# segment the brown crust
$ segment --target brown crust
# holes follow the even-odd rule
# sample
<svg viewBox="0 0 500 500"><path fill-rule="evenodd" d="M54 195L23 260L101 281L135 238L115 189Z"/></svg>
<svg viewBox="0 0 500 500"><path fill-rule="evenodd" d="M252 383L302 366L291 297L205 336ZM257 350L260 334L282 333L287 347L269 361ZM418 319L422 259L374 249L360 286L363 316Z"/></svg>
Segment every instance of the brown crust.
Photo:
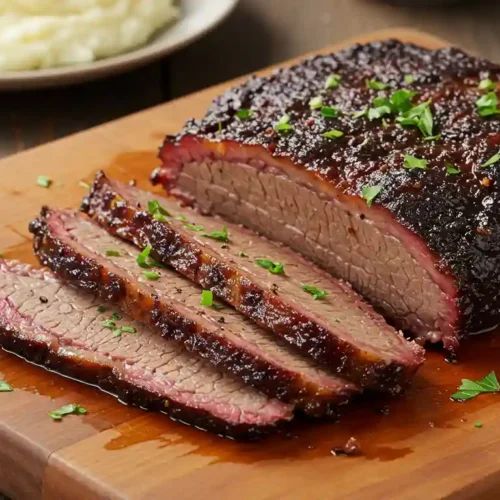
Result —
<svg viewBox="0 0 500 500"><path fill-rule="evenodd" d="M199 354L214 364L239 377L246 383L255 387L269 396L294 405L313 416L327 415L336 416L338 405L345 403L353 390L347 386L345 391L332 392L305 379L298 373L273 364L218 335L217 331L206 328L202 322L197 322L183 315L183 307L177 308L175 304L164 301L155 296L145 294L136 281L127 280L114 271L111 263L107 266L102 265L97 258L61 231L54 231L52 222L60 215L44 207L40 218L30 223L30 230L34 235L34 250L41 263L48 267L60 277L82 289L96 294L105 300L118 303L121 308L136 319L144 322L161 333L164 337L181 341L187 349Z"/></svg>
<svg viewBox="0 0 500 500"><path fill-rule="evenodd" d="M361 386L398 394L406 384L423 361L421 353L416 347L412 360L395 360L389 363L371 353L366 353L354 345L343 340L308 316L299 312L284 297L275 295L245 273L235 264L221 259L218 255L183 235L172 225L167 222L159 222L132 202L127 202L126 194L119 190L119 184L106 178L103 173L98 173L91 191L81 208L112 234L132 242L141 248L151 243L155 259L169 265L196 283L206 288L266 329L278 335L339 374Z"/></svg>

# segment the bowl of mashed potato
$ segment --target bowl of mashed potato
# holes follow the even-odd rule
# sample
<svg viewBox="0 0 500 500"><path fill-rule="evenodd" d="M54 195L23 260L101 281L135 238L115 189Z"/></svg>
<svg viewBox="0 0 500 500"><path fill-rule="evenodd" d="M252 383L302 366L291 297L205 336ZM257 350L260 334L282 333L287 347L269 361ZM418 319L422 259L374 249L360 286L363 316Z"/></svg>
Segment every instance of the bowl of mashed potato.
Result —
<svg viewBox="0 0 500 500"><path fill-rule="evenodd" d="M0 0L0 89L38 88L79 82L119 72L150 62L167 54L198 38L227 16L237 4L236 0Z"/></svg>

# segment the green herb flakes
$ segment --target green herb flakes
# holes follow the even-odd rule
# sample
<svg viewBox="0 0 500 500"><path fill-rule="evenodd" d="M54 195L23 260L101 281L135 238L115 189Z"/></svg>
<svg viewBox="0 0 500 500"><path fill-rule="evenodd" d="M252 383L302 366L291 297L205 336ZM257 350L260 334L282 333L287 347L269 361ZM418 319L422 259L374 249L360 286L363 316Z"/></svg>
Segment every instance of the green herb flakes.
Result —
<svg viewBox="0 0 500 500"><path fill-rule="evenodd" d="M481 165L483 168L486 167L493 165L500 161L500 151L494 155Z"/></svg>
<svg viewBox="0 0 500 500"><path fill-rule="evenodd" d="M198 232L200 232L204 230L203 226L200 226L192 224L185 224L185 227L188 229Z"/></svg>
<svg viewBox="0 0 500 500"><path fill-rule="evenodd" d="M116 328L116 323L113 321L109 319L108 320L104 320L102 323L103 328L114 329Z"/></svg>
<svg viewBox="0 0 500 500"><path fill-rule="evenodd" d="M166 217L172 216L171 215L168 210L164 209L157 200L150 200L152 201L148 201L148 209L149 213L153 216L160 215Z"/></svg>
<svg viewBox="0 0 500 500"><path fill-rule="evenodd" d="M251 118L253 114L254 113L252 109L240 108L236 113L237 118L241 120L246 120Z"/></svg>
<svg viewBox="0 0 500 500"><path fill-rule="evenodd" d="M269 270L270 273L275 274L284 274L284 268L283 264L279 263L276 263L268 259L256 259L255 262L258 266L263 268Z"/></svg>
<svg viewBox="0 0 500 500"><path fill-rule="evenodd" d="M187 218L183 215L179 215L175 217L175 219L180 221L185 222L187 221Z"/></svg>
<svg viewBox="0 0 500 500"><path fill-rule="evenodd" d="M37 184L37 186L44 188L48 188L51 186L52 182L52 180L48 177L43 175L39 175L41 176L38 176L36 184Z"/></svg>
<svg viewBox="0 0 500 500"><path fill-rule="evenodd" d="M101 305L97 307L97 311L101 314L105 312L106 312L106 308L103 306Z"/></svg>
<svg viewBox="0 0 500 500"><path fill-rule="evenodd" d="M48 412L49 416L54 420L58 421L62 420L64 416L72 414L77 415L83 415L87 414L87 410L83 407L79 405L75 404L69 404L63 406L59 409Z"/></svg>
<svg viewBox="0 0 500 500"><path fill-rule="evenodd" d="M404 81L406 85L410 85L415 82L415 77L413 75L409 74L408 74L404 76Z"/></svg>
<svg viewBox="0 0 500 500"><path fill-rule="evenodd" d="M202 236L208 238L220 241L225 243L229 243L229 239L228 232L226 226L224 226L222 230L223 231L208 233L203 233Z"/></svg>
<svg viewBox="0 0 500 500"><path fill-rule="evenodd" d="M13 392L14 389L6 381L0 380L0 393L3 392Z"/></svg>
<svg viewBox="0 0 500 500"><path fill-rule="evenodd" d="M339 74L333 74L328 76L326 80L324 85L325 89L332 89L336 88L340 85L341 77Z"/></svg>
<svg viewBox="0 0 500 500"><path fill-rule="evenodd" d="M475 428L481 428L483 427L483 423L481 422L475 422L474 425Z"/></svg>
<svg viewBox="0 0 500 500"><path fill-rule="evenodd" d="M119 327L113 331L113 337L121 337L123 333L135 334L136 333L136 329L134 327L126 326L121 326Z"/></svg>
<svg viewBox="0 0 500 500"><path fill-rule="evenodd" d="M160 278L160 274L153 271L143 271L143 275L146 279L151 280L157 280Z"/></svg>
<svg viewBox="0 0 500 500"><path fill-rule="evenodd" d="M373 90L383 90L388 89L389 85L383 82L371 79L369 81L368 78L365 82L367 87Z"/></svg>
<svg viewBox="0 0 500 500"><path fill-rule="evenodd" d="M497 88L497 84L490 79L491 78L487 78L480 81L478 87L480 90L495 91Z"/></svg>
<svg viewBox="0 0 500 500"><path fill-rule="evenodd" d="M321 97L319 96L312 98L309 102L309 106L311 110L318 109L322 107L323 105L323 101Z"/></svg>
<svg viewBox="0 0 500 500"><path fill-rule="evenodd" d="M105 255L109 257L118 257L120 256L120 252L119 251L110 249L105 251Z"/></svg>
<svg viewBox="0 0 500 500"><path fill-rule="evenodd" d="M447 174L452 175L456 175L461 174L461 171L455 167L452 163L447 162L446 165L446 170Z"/></svg>
<svg viewBox="0 0 500 500"><path fill-rule="evenodd" d="M433 122L433 116L430 107L431 102L430 100L415 106L414 106L397 117L396 121L402 125L407 126L416 126L422 133L426 137L431 137L434 135L433 130L434 123Z"/></svg>
<svg viewBox="0 0 500 500"><path fill-rule="evenodd" d="M114 312L111 316L112 319L116 321L118 321L122 318L121 317L118 313Z"/></svg>
<svg viewBox="0 0 500 500"><path fill-rule="evenodd" d="M323 133L322 136L328 139L336 139L341 137L345 135L344 134L342 131L335 129L333 129Z"/></svg>
<svg viewBox="0 0 500 500"><path fill-rule="evenodd" d="M328 118L335 118L339 115L339 110L336 108L328 106L322 106L320 111L323 117Z"/></svg>
<svg viewBox="0 0 500 500"><path fill-rule="evenodd" d="M308 293L312 295L314 300L321 300L327 297L327 292L314 286L308 285L302 285L302 289Z"/></svg>
<svg viewBox="0 0 500 500"><path fill-rule="evenodd" d="M404 167L408 169L419 169L426 170L427 168L427 164L428 164L427 160L418 158L412 155L406 154L404 157Z"/></svg>
<svg viewBox="0 0 500 500"><path fill-rule="evenodd" d="M498 98L495 92L490 92L482 96L476 101L477 111L480 116L485 117L491 116L493 115L500 114L500 109L498 109Z"/></svg>
<svg viewBox="0 0 500 500"><path fill-rule="evenodd" d="M373 202L375 199L380 193L382 189L382 187L378 185L373 185L375 186L366 186L362 188L362 198L365 200L368 207L371 207Z"/></svg>
<svg viewBox="0 0 500 500"><path fill-rule="evenodd" d="M363 110L362 110L352 113L352 117L355 119L357 119L367 115L368 111L369 110L365 109Z"/></svg>
<svg viewBox="0 0 500 500"><path fill-rule="evenodd" d="M495 393L500 391L500 386L494 371L491 371L489 374L479 381L474 381L466 379L463 379L457 392L451 396L451 399L462 402L473 398L484 393Z"/></svg>
<svg viewBox="0 0 500 500"><path fill-rule="evenodd" d="M201 306L205 307L209 307L213 306L213 292L208 290L203 290L201 296Z"/></svg>
<svg viewBox="0 0 500 500"><path fill-rule="evenodd" d="M278 121L275 125L274 129L278 132L287 133L293 130L293 126L289 124L291 118L288 114L284 114Z"/></svg>

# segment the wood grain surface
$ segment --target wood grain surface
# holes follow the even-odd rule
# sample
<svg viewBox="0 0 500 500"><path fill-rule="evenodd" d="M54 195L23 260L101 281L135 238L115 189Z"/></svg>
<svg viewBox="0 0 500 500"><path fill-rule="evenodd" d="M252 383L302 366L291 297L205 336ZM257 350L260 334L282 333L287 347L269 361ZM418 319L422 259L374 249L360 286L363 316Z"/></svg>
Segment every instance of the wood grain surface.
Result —
<svg viewBox="0 0 500 500"><path fill-rule="evenodd" d="M500 336L486 335L466 343L459 364L446 363L441 351L428 352L428 360L405 397L396 400L364 399L346 409L339 423L299 422L286 433L257 444L236 443L174 423L162 416L126 407L97 390L47 372L6 353L0 353L0 376L13 385L15 392L0 394L0 486L11 498L43 499L172 498L180 499L361 498L495 498L500 484L500 398L489 394L461 404L449 400L462 378L480 379L490 370L500 371ZM155 151L166 133L175 133L188 117L201 115L212 98L224 88L226 84L198 93L0 161L2 180L0 187L0 249L5 257L34 262L27 225L44 204L75 208L86 191L77 185L80 180L89 181L96 170L103 168L112 176L122 179L137 178L139 186L148 187L147 176L157 163ZM404 30L393 30L357 39L367 41L391 36L431 47L438 47L445 43L428 35ZM89 409L88 416L70 416L56 424L46 414L65 403L78 403ZM358 439L364 455L357 457L334 457L330 449L343 445L351 435ZM55 180L50 189L36 187L36 177L42 173ZM480 420L482 429L473 425Z"/></svg>

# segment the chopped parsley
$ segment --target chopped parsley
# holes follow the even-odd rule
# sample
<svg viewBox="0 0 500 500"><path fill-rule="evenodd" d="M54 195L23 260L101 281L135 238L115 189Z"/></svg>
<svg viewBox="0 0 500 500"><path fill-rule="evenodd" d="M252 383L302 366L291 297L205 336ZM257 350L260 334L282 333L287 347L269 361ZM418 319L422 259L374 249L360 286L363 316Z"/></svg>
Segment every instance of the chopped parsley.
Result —
<svg viewBox="0 0 500 500"><path fill-rule="evenodd" d="M104 320L102 323L102 325L104 328L113 329L113 331L116 327L116 323L113 321L109 319L108 320Z"/></svg>
<svg viewBox="0 0 500 500"><path fill-rule="evenodd" d="M336 108L328 106L322 106L320 111L321 111L322 116L326 118L335 118L339 115L339 110Z"/></svg>
<svg viewBox="0 0 500 500"><path fill-rule="evenodd" d="M367 79L365 82L367 87L373 90L383 90L388 89L389 85L383 82L371 79Z"/></svg>
<svg viewBox="0 0 500 500"><path fill-rule="evenodd" d="M183 215L179 215L175 217L175 219L181 221L186 222L187 220L187 218Z"/></svg>
<svg viewBox="0 0 500 500"><path fill-rule="evenodd" d="M148 269L148 268L155 267L165 268L166 266L156 261L150 257L150 255L152 248L151 244L148 244L145 248L137 257L136 262L140 267Z"/></svg>
<svg viewBox="0 0 500 500"><path fill-rule="evenodd" d="M484 117L491 116L496 114L500 114L500 109L498 109L498 98L495 92L490 92L480 97L476 102L477 111L480 116Z"/></svg>
<svg viewBox="0 0 500 500"><path fill-rule="evenodd" d="M441 139L441 134L438 134L433 136L427 137L426 136L423 140L428 142L431 141L436 141L440 139Z"/></svg>
<svg viewBox="0 0 500 500"><path fill-rule="evenodd" d="M483 423L481 422L475 422L474 427L477 428L481 428L483 427Z"/></svg>
<svg viewBox="0 0 500 500"><path fill-rule="evenodd" d="M279 263L276 263L268 259L256 259L255 262L258 266L263 268L269 270L270 273L275 274L284 274L284 268L283 264Z"/></svg>
<svg viewBox="0 0 500 500"><path fill-rule="evenodd" d="M302 289L308 293L312 295L314 300L321 300L327 297L327 292L314 286L308 285L302 285Z"/></svg>
<svg viewBox="0 0 500 500"><path fill-rule="evenodd" d="M157 200L152 200L148 201L148 210L151 215L156 218L158 218L155 216L163 216L162 219L172 215L167 211L169 210L164 209ZM156 219L159 220L161 219Z"/></svg>
<svg viewBox="0 0 500 500"><path fill-rule="evenodd" d="M451 399L462 402L473 398L484 393L496 393L500 391L500 385L497 379L495 372L491 371L489 374L479 381L474 381L466 379L462 379L461 384L456 393L451 396Z"/></svg>
<svg viewBox="0 0 500 500"><path fill-rule="evenodd" d="M452 175L462 174L461 173L461 171L455 167L452 163L447 162L446 165L446 170L447 174Z"/></svg>
<svg viewBox="0 0 500 500"><path fill-rule="evenodd" d="M106 312L106 308L103 306L101 305L97 307L97 311L102 314L102 313Z"/></svg>
<svg viewBox="0 0 500 500"><path fill-rule="evenodd" d="M309 102L309 106L311 110L318 109L322 107L323 105L323 101L321 97L319 96L312 98Z"/></svg>
<svg viewBox="0 0 500 500"><path fill-rule="evenodd" d="M49 416L54 420L58 421L62 420L64 416L72 414L77 415L83 415L87 414L87 410L83 407L79 405L75 404L69 404L63 406L59 409L48 412Z"/></svg>
<svg viewBox="0 0 500 500"><path fill-rule="evenodd" d="M362 110L352 113L352 117L355 119L361 118L362 117L366 115L367 115L368 111L369 110L365 109L363 110Z"/></svg>
<svg viewBox="0 0 500 500"><path fill-rule="evenodd" d="M487 167L493 165L500 161L500 151L494 155L484 163L480 166L484 167L482 168Z"/></svg>
<svg viewBox="0 0 500 500"><path fill-rule="evenodd" d="M392 112L390 101L388 98L379 97L374 99L373 103L373 107L369 108L367 115L369 120L379 119L386 115L390 115Z"/></svg>
<svg viewBox="0 0 500 500"><path fill-rule="evenodd" d="M431 137L434 135L433 130L434 123L433 122L433 117L430 106L431 102L430 100L415 106L414 106L409 109L396 118L396 121L402 125L407 126L416 126L422 133L426 137Z"/></svg>
<svg viewBox="0 0 500 500"><path fill-rule="evenodd" d="M151 280L157 280L160 278L160 274L153 271L143 271L143 274L146 279Z"/></svg>
<svg viewBox="0 0 500 500"><path fill-rule="evenodd" d="M36 184L37 184L37 186L44 188L49 188L52 183L52 180L47 176L42 175L38 176Z"/></svg>
<svg viewBox="0 0 500 500"><path fill-rule="evenodd" d="M121 317L118 313L114 312L111 316L113 320L119 321L121 318Z"/></svg>
<svg viewBox="0 0 500 500"><path fill-rule="evenodd" d="M223 305L219 303L213 302L212 307L212 308L216 310L220 310L224 309L224 305Z"/></svg>
<svg viewBox="0 0 500 500"><path fill-rule="evenodd" d="M13 392L14 389L6 381L0 380L0 392Z"/></svg>
<svg viewBox="0 0 500 500"><path fill-rule="evenodd" d="M213 306L213 292L209 290L203 290L201 296L201 305L204 307L209 307Z"/></svg>
<svg viewBox="0 0 500 500"><path fill-rule="evenodd" d="M415 82L415 77L413 75L409 74L408 74L404 76L404 81L406 85L410 85Z"/></svg>
<svg viewBox="0 0 500 500"><path fill-rule="evenodd" d="M325 89L332 89L336 88L340 85L341 77L339 74L333 74L328 76L325 82Z"/></svg>
<svg viewBox="0 0 500 500"><path fill-rule="evenodd" d="M122 333L127 333L134 334L136 333L136 329L134 327L126 326L121 326L119 327L113 331L113 337L121 337Z"/></svg>
<svg viewBox="0 0 500 500"><path fill-rule="evenodd" d="M293 126L289 124L290 120L290 116L288 114L284 114L278 121L275 125L274 129L278 132L287 133L293 130Z"/></svg>
<svg viewBox="0 0 500 500"><path fill-rule="evenodd" d="M226 226L224 226L222 230L223 231L208 233L203 233L202 236L212 239L227 243L229 242L229 238L228 233Z"/></svg>
<svg viewBox="0 0 500 500"><path fill-rule="evenodd" d="M240 108L236 113L237 118L241 120L245 120L251 118L254 112L252 109L250 109Z"/></svg>
<svg viewBox="0 0 500 500"><path fill-rule="evenodd" d="M412 155L406 154L404 157L404 167L408 169L419 169L426 170L427 168L427 160L418 158Z"/></svg>
<svg viewBox="0 0 500 500"><path fill-rule="evenodd" d="M203 226L200 226L192 224L185 224L185 227L188 229L198 232L200 232L204 230Z"/></svg>
<svg viewBox="0 0 500 500"><path fill-rule="evenodd" d="M218 133L219 135L222 134L223 127L222 122L219 122L218 125Z"/></svg>
<svg viewBox="0 0 500 500"><path fill-rule="evenodd" d="M328 139L335 139L344 136L344 134L342 131L335 129L333 129L323 133L322 136Z"/></svg>
<svg viewBox="0 0 500 500"><path fill-rule="evenodd" d="M497 84L490 79L491 78L487 78L480 81L478 87L480 90L484 90L493 91L497 89Z"/></svg>
<svg viewBox="0 0 500 500"><path fill-rule="evenodd" d="M83 181L79 181L78 184L78 186L83 188L86 189L90 189L91 186L87 183Z"/></svg>
<svg viewBox="0 0 500 500"><path fill-rule="evenodd" d="M119 251L110 249L105 251L105 255L111 257L116 257L120 256L120 252Z"/></svg>
<svg viewBox="0 0 500 500"><path fill-rule="evenodd" d="M380 193L382 189L382 187L378 185L373 185L375 186L366 186L362 188L362 198L365 200L368 207L371 207L374 200Z"/></svg>

